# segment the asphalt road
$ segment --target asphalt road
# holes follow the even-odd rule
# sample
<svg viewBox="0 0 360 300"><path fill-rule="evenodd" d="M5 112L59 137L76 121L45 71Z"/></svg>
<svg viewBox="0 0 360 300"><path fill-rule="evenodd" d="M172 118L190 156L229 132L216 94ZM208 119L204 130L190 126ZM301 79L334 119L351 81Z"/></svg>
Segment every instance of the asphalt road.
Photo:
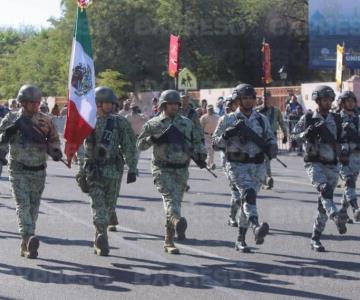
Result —
<svg viewBox="0 0 360 300"><path fill-rule="evenodd" d="M317 207L317 195L306 176L301 158L289 156L281 157L290 166L286 170L274 161L275 187L272 191L261 191L258 202L260 218L270 223L271 231L264 244L256 248L252 234L248 234L248 244L253 247L253 254L243 254L235 251L234 246L237 230L226 225L230 195L227 181L221 170L217 170L218 180L206 172L192 167L189 183L192 189L184 197L183 214L188 220L187 240L178 245L182 255L172 256L163 252L164 215L160 196L154 187L150 171L150 152L145 152L142 156L139 167L141 176L135 184L127 185L123 182L117 210L120 224L118 232L109 234L111 249L110 257L98 257L93 254L92 243L94 232L88 195L81 193L74 179L77 167L71 170L59 163L49 162L48 175L40 209L37 231L41 241L38 260L28 260L19 256L20 237L17 232L14 201L11 196L5 170L0 185L0 299L232 299L359 299L360 259L360 224L349 225L346 236L339 236L334 224L329 222L322 242L327 249L327 253L314 253L309 246L310 236ZM341 190L336 191L336 202L340 202Z"/></svg>

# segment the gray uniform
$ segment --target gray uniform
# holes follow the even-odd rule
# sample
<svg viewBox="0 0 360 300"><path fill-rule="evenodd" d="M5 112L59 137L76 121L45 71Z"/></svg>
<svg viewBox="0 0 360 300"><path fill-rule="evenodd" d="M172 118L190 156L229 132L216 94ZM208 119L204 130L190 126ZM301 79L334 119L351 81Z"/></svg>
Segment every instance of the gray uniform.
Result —
<svg viewBox="0 0 360 300"><path fill-rule="evenodd" d="M320 121L324 122L327 129L333 135L334 139L339 141L339 130L336 119L337 119L338 115L329 112L326 117L322 116L319 112L315 111L312 115L304 115L295 126L293 132L293 139L297 140L304 141L305 155L305 169L310 179L312 184L320 194L318 200L318 210L313 229L314 230L313 235L318 236L324 231L326 223L329 217L333 218L337 215L338 211L333 199L333 194L337 184L339 174L339 170L337 158L337 147L339 144L333 145L329 143L325 142L318 138L310 141L305 138L307 128L312 125Z"/></svg>
<svg viewBox="0 0 360 300"><path fill-rule="evenodd" d="M246 125L249 127L270 144L276 145L276 140L267 118L254 110L248 118L239 111L225 116L219 123L214 133L213 140L214 145L219 148L225 149L226 157L225 167L231 182L234 183L239 192L242 201L241 206L241 211L239 223L239 227L248 228L252 218L258 218L256 202L256 196L259 191L265 176L266 170L264 160L264 153L255 143L249 140L243 140L237 136L225 140L223 135L227 128L235 126L239 119L244 120Z"/></svg>

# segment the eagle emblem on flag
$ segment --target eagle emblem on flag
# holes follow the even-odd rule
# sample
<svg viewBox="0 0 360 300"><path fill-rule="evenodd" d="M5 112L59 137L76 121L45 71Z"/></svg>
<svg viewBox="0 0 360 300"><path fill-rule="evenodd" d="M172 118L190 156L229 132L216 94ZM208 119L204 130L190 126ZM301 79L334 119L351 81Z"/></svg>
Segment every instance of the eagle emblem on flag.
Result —
<svg viewBox="0 0 360 300"><path fill-rule="evenodd" d="M88 65L84 65L86 64L79 63L72 71L71 85L75 88L75 93L77 96L81 96L86 95L93 87L92 80L91 67Z"/></svg>

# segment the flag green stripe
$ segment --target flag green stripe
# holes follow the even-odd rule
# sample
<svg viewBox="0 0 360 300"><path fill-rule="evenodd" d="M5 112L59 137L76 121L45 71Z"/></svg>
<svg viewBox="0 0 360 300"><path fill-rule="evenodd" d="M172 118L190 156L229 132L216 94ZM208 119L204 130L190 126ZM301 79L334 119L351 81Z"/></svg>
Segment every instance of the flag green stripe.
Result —
<svg viewBox="0 0 360 300"><path fill-rule="evenodd" d="M89 57L93 58L92 48L90 34L89 28L86 11L84 8L81 12L81 10L79 7L77 10L77 18L74 33L74 37L82 46L85 52Z"/></svg>

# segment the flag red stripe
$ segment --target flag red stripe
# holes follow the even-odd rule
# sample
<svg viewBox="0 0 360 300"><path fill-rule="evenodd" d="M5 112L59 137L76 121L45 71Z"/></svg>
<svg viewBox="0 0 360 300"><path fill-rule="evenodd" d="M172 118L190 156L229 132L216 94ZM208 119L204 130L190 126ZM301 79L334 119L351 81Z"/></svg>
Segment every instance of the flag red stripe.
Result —
<svg viewBox="0 0 360 300"><path fill-rule="evenodd" d="M67 119L64 133L64 137L66 141L65 148L65 153L67 157L68 162L71 162L71 160L81 144L82 144L84 140L93 130L93 129L81 116L78 111L74 102L69 99L68 104Z"/></svg>
<svg viewBox="0 0 360 300"><path fill-rule="evenodd" d="M170 39L169 55L168 66L168 72L170 76L175 77L177 76L180 66L180 37L172 35L171 34Z"/></svg>

